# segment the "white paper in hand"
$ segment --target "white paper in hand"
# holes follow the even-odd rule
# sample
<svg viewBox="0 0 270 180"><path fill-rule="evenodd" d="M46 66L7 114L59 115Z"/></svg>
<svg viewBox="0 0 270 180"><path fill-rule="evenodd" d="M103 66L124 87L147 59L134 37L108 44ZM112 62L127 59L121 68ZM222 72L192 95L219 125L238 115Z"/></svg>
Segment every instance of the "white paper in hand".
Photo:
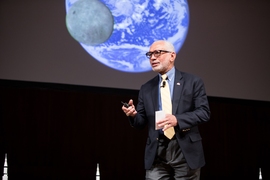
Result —
<svg viewBox="0 0 270 180"><path fill-rule="evenodd" d="M157 126L157 122L158 122L163 119L165 118L165 112L163 111L156 111L155 114L155 121L156 125L155 126L155 130L158 130L164 128L162 127Z"/></svg>

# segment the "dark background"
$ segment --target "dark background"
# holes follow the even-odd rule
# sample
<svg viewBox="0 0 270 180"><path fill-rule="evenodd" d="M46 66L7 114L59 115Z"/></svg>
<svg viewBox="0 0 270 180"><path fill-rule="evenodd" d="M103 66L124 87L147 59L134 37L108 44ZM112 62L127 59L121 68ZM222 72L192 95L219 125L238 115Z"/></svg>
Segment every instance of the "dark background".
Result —
<svg viewBox="0 0 270 180"><path fill-rule="evenodd" d="M55 0L41 1L24 0L0 1L0 46L1 50L0 59L0 149L2 161L6 152L8 156L9 179L95 179L96 163L100 165L101 179L144 179L143 159L145 142L147 135L146 130L139 131L131 128L121 109L121 101L127 101L132 98L136 105L139 86L156 74L152 72L138 74L124 73L108 68L91 58L68 33L65 26L65 12L64 1ZM189 1L190 15L190 26L186 41L178 54L176 68L196 74L204 79L212 113L210 122L200 126L207 164L202 170L202 179L232 179L238 177L242 179L258 179L258 169L262 168L264 179L270 179L268 174L269 170L270 134L270 95L269 52L270 28L268 23L270 16L270 1L266 0L253 1L249 0L221 1L208 0L204 1Z"/></svg>

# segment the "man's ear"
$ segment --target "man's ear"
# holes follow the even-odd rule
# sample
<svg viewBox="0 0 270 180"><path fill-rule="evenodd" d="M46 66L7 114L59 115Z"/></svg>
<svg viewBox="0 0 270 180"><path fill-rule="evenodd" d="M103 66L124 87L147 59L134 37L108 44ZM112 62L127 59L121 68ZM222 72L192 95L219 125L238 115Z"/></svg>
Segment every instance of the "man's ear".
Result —
<svg viewBox="0 0 270 180"><path fill-rule="evenodd" d="M177 53L173 52L171 54L171 60L169 61L174 62L176 58L176 54Z"/></svg>

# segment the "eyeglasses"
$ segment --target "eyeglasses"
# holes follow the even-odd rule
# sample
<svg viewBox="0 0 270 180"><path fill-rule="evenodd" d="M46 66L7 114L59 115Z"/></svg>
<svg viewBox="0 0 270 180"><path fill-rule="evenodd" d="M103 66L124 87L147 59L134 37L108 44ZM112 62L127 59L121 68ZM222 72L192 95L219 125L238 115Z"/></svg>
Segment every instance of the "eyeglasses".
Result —
<svg viewBox="0 0 270 180"><path fill-rule="evenodd" d="M171 51L161 50L156 50L152 52L147 52L146 54L147 58L149 58L150 59L153 54L155 57L159 57L160 56L162 52L167 53L171 53Z"/></svg>

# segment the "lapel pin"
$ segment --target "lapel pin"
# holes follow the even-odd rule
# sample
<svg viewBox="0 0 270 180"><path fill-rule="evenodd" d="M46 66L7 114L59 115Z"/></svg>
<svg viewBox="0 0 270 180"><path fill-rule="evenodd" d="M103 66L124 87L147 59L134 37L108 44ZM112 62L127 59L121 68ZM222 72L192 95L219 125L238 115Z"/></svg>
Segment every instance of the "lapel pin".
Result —
<svg viewBox="0 0 270 180"><path fill-rule="evenodd" d="M178 81L177 85L180 86L180 83Z"/></svg>

